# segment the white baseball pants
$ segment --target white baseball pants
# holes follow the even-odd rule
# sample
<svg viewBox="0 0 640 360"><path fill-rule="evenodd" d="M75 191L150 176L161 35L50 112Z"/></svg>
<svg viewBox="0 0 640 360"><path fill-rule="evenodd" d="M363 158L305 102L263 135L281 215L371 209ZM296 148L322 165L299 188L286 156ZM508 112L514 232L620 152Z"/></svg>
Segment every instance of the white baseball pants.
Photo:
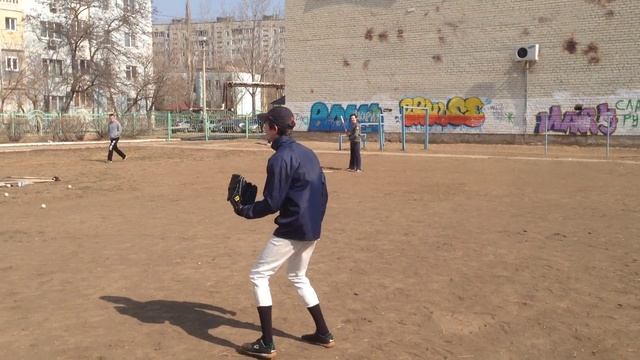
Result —
<svg viewBox="0 0 640 360"><path fill-rule="evenodd" d="M250 275L250 280L254 287L254 293L256 298L257 306L272 306L272 299L269 286L269 279L288 259L287 272L288 279L290 280L305 303L306 307L311 307L319 304L319 300L315 291L311 285L309 280L306 276L306 271L317 241L299 241L280 238L274 236L269 241L254 265L251 270Z"/></svg>

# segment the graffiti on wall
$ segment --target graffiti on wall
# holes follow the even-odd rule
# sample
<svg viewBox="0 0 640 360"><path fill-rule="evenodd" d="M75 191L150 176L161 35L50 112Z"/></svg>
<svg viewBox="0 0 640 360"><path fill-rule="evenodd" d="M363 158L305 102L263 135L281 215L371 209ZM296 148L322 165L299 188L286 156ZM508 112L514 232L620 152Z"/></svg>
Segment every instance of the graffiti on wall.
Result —
<svg viewBox="0 0 640 360"><path fill-rule="evenodd" d="M299 113L294 113L295 120L298 127L302 126L303 127L308 127L309 123L309 117L303 114Z"/></svg>
<svg viewBox="0 0 640 360"><path fill-rule="evenodd" d="M497 122L502 122L507 123L511 125L515 125L515 117L513 112L505 110L505 105L501 103L494 103L488 104L485 108L485 112L491 118Z"/></svg>
<svg viewBox="0 0 640 360"><path fill-rule="evenodd" d="M576 110L568 110L563 113L559 105L551 106L548 112L539 112L536 116L536 122L535 133L544 133L545 130L573 135L584 135L613 134L617 128L618 121L615 108L609 108L608 103L602 103L593 108L580 108L576 106Z"/></svg>
<svg viewBox="0 0 640 360"><path fill-rule="evenodd" d="M360 104L349 104L345 106L341 104L333 104L330 106L323 102L316 102L311 106L308 131L341 132L345 130L343 126L342 119L344 119L347 130L349 127L349 118L351 114L357 114L358 118L361 123L378 123L378 118L382 116L382 110L378 103ZM377 131L377 126L367 126L368 132Z"/></svg>
<svg viewBox="0 0 640 360"><path fill-rule="evenodd" d="M639 124L640 116L640 99L623 99L616 102L615 108L619 112L622 119L622 127L628 126L633 128L637 128Z"/></svg>
<svg viewBox="0 0 640 360"><path fill-rule="evenodd" d="M456 96L450 99L446 102L434 102L423 97L405 98L401 100L399 104L401 115L405 106L412 107L421 107L429 109L429 125L439 125L443 127L450 126L457 126L478 127L484 124L485 120L484 108L485 104L480 98L474 97L464 98ZM425 126L425 110L421 109L409 108L405 114L405 126L409 127L417 125Z"/></svg>

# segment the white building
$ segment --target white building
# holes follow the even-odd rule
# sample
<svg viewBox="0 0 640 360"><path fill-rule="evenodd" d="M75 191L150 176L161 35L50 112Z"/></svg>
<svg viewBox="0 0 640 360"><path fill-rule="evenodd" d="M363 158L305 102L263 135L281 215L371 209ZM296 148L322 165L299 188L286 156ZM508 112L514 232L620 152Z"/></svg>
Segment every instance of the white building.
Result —
<svg viewBox="0 0 640 360"><path fill-rule="evenodd" d="M247 115L252 113L252 97L249 91L246 87L239 86L231 87L227 86L230 82L243 83L247 83L251 82L251 74L239 72L215 72L207 71L205 76L206 78L206 88L207 108L222 108L233 112L240 115ZM196 73L195 90L195 95L198 105L202 106L202 73L201 70ZM256 109L256 113L262 112L262 91L259 87L255 92ZM213 107L214 104L222 104L222 106ZM256 80L260 80L259 76ZM210 89L214 89L213 93Z"/></svg>
<svg viewBox="0 0 640 360"><path fill-rule="evenodd" d="M151 10L151 0L91 0L80 2L72 0L23 0L27 19L24 32L24 41L26 53L26 66L30 67L31 77L30 90L31 107L47 111L71 111L81 109L97 112L113 111L132 112L144 110L153 89L151 78L153 74L151 33L152 29Z"/></svg>

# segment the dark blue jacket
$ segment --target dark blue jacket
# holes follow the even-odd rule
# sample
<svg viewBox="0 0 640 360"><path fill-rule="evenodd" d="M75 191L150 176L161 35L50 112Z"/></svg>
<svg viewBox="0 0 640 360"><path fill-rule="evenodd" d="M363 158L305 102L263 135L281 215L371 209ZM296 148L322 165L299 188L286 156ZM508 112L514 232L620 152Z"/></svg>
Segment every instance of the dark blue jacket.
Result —
<svg viewBox="0 0 640 360"><path fill-rule="evenodd" d="M278 226L274 232L274 236L291 240L313 241L320 238L322 221L325 214L328 197L325 177L315 153L288 136L280 136L270 145L276 152L269 160L267 166L267 177L263 193L264 199L251 205L243 206L240 210L240 215L248 219L260 218L278 212L275 222Z"/></svg>

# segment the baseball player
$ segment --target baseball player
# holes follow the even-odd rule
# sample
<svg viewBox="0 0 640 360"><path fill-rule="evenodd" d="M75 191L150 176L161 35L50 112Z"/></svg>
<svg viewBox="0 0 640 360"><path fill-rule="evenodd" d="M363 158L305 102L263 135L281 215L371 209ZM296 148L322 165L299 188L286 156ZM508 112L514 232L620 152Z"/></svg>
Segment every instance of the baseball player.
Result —
<svg viewBox="0 0 640 360"><path fill-rule="evenodd" d="M295 124L293 113L287 107L277 107L264 114L259 115L265 122L265 135L275 152L267 163L267 176L263 193L264 200L254 202L255 195L245 196L242 188L248 189L247 192L255 194L255 186L249 183L238 186L233 177L230 186L229 200L238 215L248 219L255 219L279 212L275 220L277 227L258 259L251 269L250 280L253 285L262 332L262 336L254 342L245 344L239 349L241 353L255 357L269 359L277 355L272 333L272 299L269 286L269 279L286 262L288 278L297 290L315 323L315 332L301 337L303 341L328 348L335 345L334 338L327 326L321 310L318 297L305 273L317 242L320 237L322 221L324 217L328 198L326 181L318 159L313 151L298 143L290 136ZM254 197L247 201L245 197Z"/></svg>
<svg viewBox="0 0 640 360"><path fill-rule="evenodd" d="M107 162L110 163L112 162L113 153L114 151L125 160L127 155L119 149L117 145L122 131L122 127L115 115L115 113L110 113L109 116L108 131L110 142Z"/></svg>
<svg viewBox="0 0 640 360"><path fill-rule="evenodd" d="M360 150L361 132L361 128L358 119L357 114L351 114L350 117L351 129L347 132L350 142L350 154L349 171L360 172L362 171L361 158Z"/></svg>

